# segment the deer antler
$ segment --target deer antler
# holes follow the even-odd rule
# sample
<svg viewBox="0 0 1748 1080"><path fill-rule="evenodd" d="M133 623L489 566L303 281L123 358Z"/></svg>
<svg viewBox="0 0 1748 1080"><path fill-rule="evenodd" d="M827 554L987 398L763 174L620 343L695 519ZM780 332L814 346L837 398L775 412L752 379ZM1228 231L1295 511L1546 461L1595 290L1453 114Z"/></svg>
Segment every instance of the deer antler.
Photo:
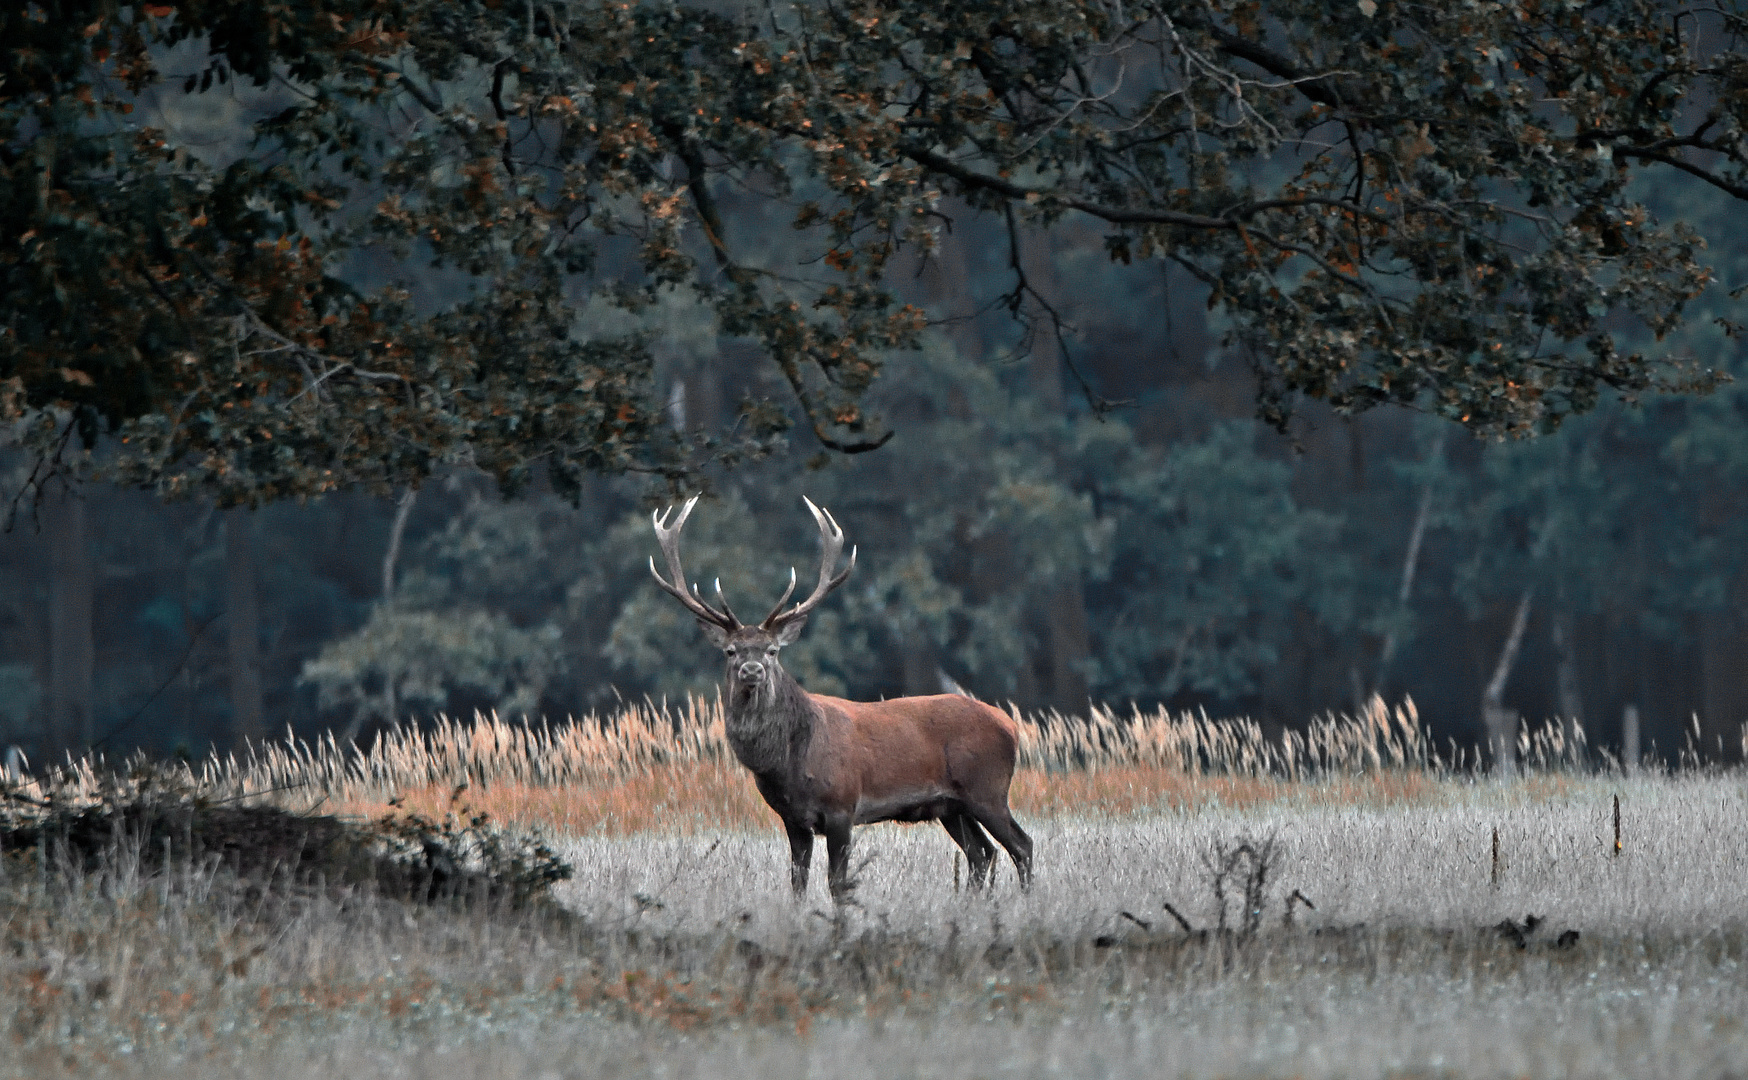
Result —
<svg viewBox="0 0 1748 1080"><path fill-rule="evenodd" d="M652 555L650 559L650 571L662 589L677 599L700 621L710 623L732 632L742 626L722 598L719 579L715 590L724 610L719 611L706 604L697 594L695 586L689 592L679 554L679 534L699 497L694 496L684 504L672 526L666 527L666 521L672 510L671 506L659 514L652 513L652 522L673 583L665 580L657 569Z"/></svg>
<svg viewBox="0 0 1748 1080"><path fill-rule="evenodd" d="M849 560L842 571L834 576L833 572L840 556L844 541L844 533L827 510L822 510L804 496L804 502L813 515L821 533L822 557L818 582L811 595L787 612L781 610L793 592L796 583L793 568L789 586L776 606L761 624L761 629L774 632L782 626L806 615L828 594L842 584L854 569L857 549L853 546Z"/></svg>

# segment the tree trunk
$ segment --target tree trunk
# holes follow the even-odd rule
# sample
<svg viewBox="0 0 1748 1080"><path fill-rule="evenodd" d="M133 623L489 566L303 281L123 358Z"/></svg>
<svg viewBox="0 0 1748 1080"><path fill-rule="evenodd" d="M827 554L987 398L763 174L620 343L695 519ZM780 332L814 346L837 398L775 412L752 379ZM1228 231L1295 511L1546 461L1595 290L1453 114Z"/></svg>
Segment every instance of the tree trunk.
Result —
<svg viewBox="0 0 1748 1080"><path fill-rule="evenodd" d="M967 285L976 277L968 255L976 214L967 206L954 200L945 200L941 211L957 222L957 229L942 232L934 254L918 276L928 305L936 317L945 319L944 334L962 357L973 362L982 361L987 347L980 322L974 314L978 302Z"/></svg>
<svg viewBox="0 0 1748 1080"><path fill-rule="evenodd" d="M1063 378L1064 359L1055 329L1048 312L1040 309L1035 300L1027 297L1027 305L1035 321L1030 353L1030 378L1032 390L1047 413L1060 416L1066 405ZM1031 239L1030 249L1021 251L1021 261L1034 288L1053 304L1057 295L1056 234L1052 233L1021 239Z"/></svg>
<svg viewBox="0 0 1748 1080"><path fill-rule="evenodd" d="M1090 636L1083 587L1078 578L1055 588L1050 598L1049 611L1051 659L1051 693L1055 707L1065 715L1081 715L1088 709L1089 689L1085 670L1090 656Z"/></svg>
<svg viewBox="0 0 1748 1080"><path fill-rule="evenodd" d="M903 693L908 696L918 696L942 693L938 667L933 642L918 629L901 642L902 662Z"/></svg>
<svg viewBox="0 0 1748 1080"><path fill-rule="evenodd" d="M1048 697L1050 705L1065 715L1078 715L1087 711L1089 691L1086 670L1090 654L1090 633L1083 586L1078 574L1057 583L1045 597L1045 613L1049 630ZM1068 406L1062 377L1066 359L1046 313L1038 313L1038 326L1032 345L1030 378L1034 392L1048 414L1060 415ZM1032 237L1031 251L1021 252L1030 280L1053 304L1059 291L1056 265L1057 235L1053 233Z"/></svg>
<svg viewBox="0 0 1748 1080"><path fill-rule="evenodd" d="M1638 707L1634 704L1628 704L1623 708L1622 725L1622 766L1628 776L1637 775L1641 754L1640 743L1640 719Z"/></svg>
<svg viewBox="0 0 1748 1080"><path fill-rule="evenodd" d="M386 608L393 604L397 581L398 562L406 526L417 497L417 490L409 487L398 500L382 565L381 575L382 591L381 605ZM398 689L393 673L385 675L382 696L382 711L384 724L393 726L398 713ZM342 743L355 743L362 734L367 717L366 709L358 709L338 740Z"/></svg>
<svg viewBox="0 0 1748 1080"><path fill-rule="evenodd" d="M1430 484L1423 489L1405 555L1398 596L1398 610L1405 615L1413 595L1413 589L1433 498L1433 490ZM1356 667L1350 673L1356 685L1356 697L1360 699L1357 709L1371 696L1383 696L1385 689L1385 682L1398 645L1396 635L1393 631L1386 634L1380 652L1377 677L1372 695L1364 695L1357 689L1359 681Z"/></svg>
<svg viewBox="0 0 1748 1080"><path fill-rule="evenodd" d="M1558 657L1557 670L1557 697L1559 713L1568 747L1576 748L1576 733L1583 723L1583 709L1579 679L1574 620L1570 612L1558 612L1551 621L1552 640Z"/></svg>
<svg viewBox="0 0 1748 1080"><path fill-rule="evenodd" d="M687 404L687 390L684 378L675 377L672 382L666 408L669 422L676 432L684 435L688 429Z"/></svg>
<svg viewBox="0 0 1748 1080"><path fill-rule="evenodd" d="M87 547L85 502L70 491L47 498L46 530L51 551L49 614L50 660L48 727L42 744L43 764L67 751L78 752L94 740L92 693L94 666L93 623L93 568Z"/></svg>
<svg viewBox="0 0 1748 1080"><path fill-rule="evenodd" d="M1360 416L1350 415L1345 420L1348 438L1350 478L1354 492L1364 492L1367 486L1366 465L1366 455Z"/></svg>
<svg viewBox="0 0 1748 1080"><path fill-rule="evenodd" d="M226 511L224 524L227 595L226 605L227 643L232 711L232 746L239 748L250 742L260 742L266 736L259 659L259 612L253 546L253 511L243 506Z"/></svg>
<svg viewBox="0 0 1748 1080"><path fill-rule="evenodd" d="M1530 610L1532 593L1527 588L1522 595L1493 675L1484 692L1482 706L1483 720L1496 771L1503 775L1512 774L1515 766L1515 742L1518 717L1516 712L1504 707L1503 692L1520 649Z"/></svg>
<svg viewBox="0 0 1748 1080"><path fill-rule="evenodd" d="M382 596L384 605L392 602L395 592L398 563L405 528L417 496L417 490L409 487L397 502L397 509L391 524L389 540L382 567Z"/></svg>
<svg viewBox="0 0 1748 1080"><path fill-rule="evenodd" d="M1700 621L1700 656L1703 674L1703 706L1700 717L1699 751L1706 760L1734 761L1741 755L1741 726L1748 717L1748 638L1732 612L1704 615Z"/></svg>

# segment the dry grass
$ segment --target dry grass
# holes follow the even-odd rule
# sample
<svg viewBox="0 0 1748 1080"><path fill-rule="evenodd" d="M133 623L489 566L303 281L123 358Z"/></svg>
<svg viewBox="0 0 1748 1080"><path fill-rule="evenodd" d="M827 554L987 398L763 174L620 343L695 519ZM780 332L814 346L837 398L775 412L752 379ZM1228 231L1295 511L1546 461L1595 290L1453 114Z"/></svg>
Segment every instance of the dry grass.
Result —
<svg viewBox="0 0 1748 1080"><path fill-rule="evenodd" d="M681 765L732 761L721 702L692 698L679 708L652 704L630 705L610 716L591 715L562 723L520 723L477 714L470 722L441 716L426 728L403 726L384 732L368 749L338 745L332 737L312 743L289 739L251 746L241 755L215 756L189 769L191 782L236 792L317 791L339 798L447 785L516 783L557 786L650 774ZM1211 775L1296 780L1388 770L1439 773L1462 768L1461 755L1437 754L1410 701L1392 710L1377 698L1358 717L1330 716L1271 743L1256 722L1246 719L1211 719L1201 714L1136 711L1126 717L1101 708L1084 717L1014 715L1021 734L1019 767L1060 774L1134 768L1184 775ZM1538 767L1555 767L1571 755L1556 723L1523 739L1529 760ZM72 771L97 783L101 762L79 762Z"/></svg>
<svg viewBox="0 0 1748 1080"><path fill-rule="evenodd" d="M400 727L385 733L368 748L288 739L250 747L240 756L213 757L187 769L186 783L231 798L261 798L287 807L375 818L396 806L434 816L459 809L559 835L611 835L769 828L773 820L728 747L721 703L693 698L680 708L646 704L562 724L523 724L477 715L470 722L441 717L428 728ZM1376 699L1359 717L1329 717L1271 743L1254 721L1189 714L1095 711L1088 718L1020 717L1021 758L1011 797L1016 813L1026 820L1068 814L1128 814L1183 810L1207 804L1241 806L1315 794L1322 801L1402 800L1428 797L1430 780L1460 764L1460 759L1435 753L1410 701L1391 711ZM56 773L58 792L97 792L104 786L104 765L84 760ZM1526 740L1550 765L1546 731Z"/></svg>
<svg viewBox="0 0 1748 1080"><path fill-rule="evenodd" d="M355 792L322 804L323 812L376 818L398 807L437 818L452 810L489 814L492 820L558 836L663 834L712 835L737 831L767 831L777 827L777 820L759 796L746 770L730 760L688 761L626 775L584 779L563 785L503 781L461 789L447 783L396 789L394 795ZM1446 794L1436 777L1417 771L1394 771L1293 782L1282 778L1204 775L1126 764L1093 771L1054 772L1022 767L1014 778L1010 801L1022 822L1065 816L1123 817L1156 813L1183 813L1212 805L1240 809L1290 801L1297 805L1386 805L1435 802ZM1557 778L1537 778L1538 785L1558 784Z"/></svg>
<svg viewBox="0 0 1748 1080"><path fill-rule="evenodd" d="M1634 780L1565 778L1559 783L1440 781L1417 802L1332 801L1313 788L1243 807L1208 802L1178 812L1112 816L1079 815L1040 820L1030 826L1038 851L1036 887L1021 895L1005 862L991 905L953 889L956 850L942 828L926 825L879 825L857 831L853 862L863 864L856 917L890 929L944 938L955 920L961 935L1037 934L1070 941L1105 934L1148 936L1119 916L1124 909L1153 923L1154 935L1182 936L1162 906L1169 901L1200 930L1220 921L1203 856L1240 836L1275 839L1278 852L1268 883L1266 925L1279 927L1289 892L1299 889L1318 906L1297 915L1299 928L1478 928L1532 912L1550 919L1549 928L1605 935L1747 931L1748 787L1740 774ZM603 922L635 918L649 929L699 930L750 911L742 935L789 934L796 910L788 899L787 848L779 831L689 836L578 837L557 846L577 870L574 879L555 887L567 905ZM1612 855L1611 810L1617 793L1622 804L1623 854ZM824 885L816 880L805 912L827 906ZM1492 868L1493 834L1498 833L1501 857L1497 883Z"/></svg>
<svg viewBox="0 0 1748 1080"><path fill-rule="evenodd" d="M398 807L437 818L453 810L488 814L492 820L559 836L594 835L626 836L660 831L682 835L768 828L776 822L743 767L727 760L678 762L625 775L582 779L566 784L503 780L458 789L450 782L395 788L392 793L353 789L323 804L323 812L376 818Z"/></svg>
<svg viewBox="0 0 1748 1080"><path fill-rule="evenodd" d="M1443 796L1436 776L1422 771L1384 771L1354 775L1333 775L1297 781L1267 776L1228 776L1178 772L1151 766L1125 765L1088 772L1048 772L1034 768L1017 771L1011 791L1011 802L1020 816L1030 818L1073 816L1104 818L1193 811L1210 806L1243 809L1285 801L1322 805L1388 805L1431 801Z"/></svg>
<svg viewBox="0 0 1748 1080"><path fill-rule="evenodd" d="M432 812L450 807L457 789L465 789L468 804L504 820L539 823L567 833L628 834L644 830L756 825L767 821L737 773L720 702L694 698L677 708L647 703L558 724L510 722L477 714L470 722L442 716L426 727L401 726L382 733L369 748L287 738L183 767L185 783L223 796L361 814L379 812L393 798ZM1071 813L1137 813L1197 806L1209 800L1239 805L1313 792L1332 801L1424 798L1429 780L1471 774L1477 762L1461 747L1436 748L1409 700L1392 709L1376 697L1356 716L1331 715L1271 742L1254 720L1136 711L1125 717L1103 707L1076 718L1014 715L1022 737L1013 799L1016 812L1032 817ZM1518 757L1531 777L1619 770L1607 755L1588 753L1583 730L1551 721L1519 734ZM60 794L102 790L109 767L99 757L52 770ZM1682 755L1683 768L1699 763L1691 745ZM42 790L27 776L21 793L38 796Z"/></svg>
<svg viewBox="0 0 1748 1080"><path fill-rule="evenodd" d="M1022 897L1007 874L987 898L953 891L949 843L938 828L879 827L859 833L862 905L840 920L822 916L823 890L798 906L785 895L783 841L774 832L579 838L566 845L579 876L562 891L572 915L409 905L370 896L310 896L290 907L227 886L223 873L195 866L149 876L122 856L96 872L61 874L15 855L0 867L0 1076L276 1077L965 1076L1690 1077L1711 1080L1748 1058L1748 930L1739 901L1748 878L1748 787L1739 775L1526 785L1440 781L1408 802L1320 804L1316 791L1239 809L1209 801L1174 812L1115 818L1065 817L1039 824L1039 886ZM1266 892L1263 928L1251 938L1182 933L1162 912L1170 901L1200 930L1219 920L1201 856L1238 835L1273 835L1280 851ZM1522 950L1490 927L1529 911L1549 920ZM1614 858L1603 833L1614 793L1623 794L1627 851ZM1282 899L1296 888L1318 904L1284 927ZM1506 855L1503 879L1492 885L1486 856L1496 828ZM1559 949L1554 934L1579 929L1579 944Z"/></svg>
<svg viewBox="0 0 1748 1080"><path fill-rule="evenodd" d="M564 909L508 911L475 904L421 907L362 893L305 891L294 904L229 881L209 864L149 873L124 847L95 872L14 855L0 860L0 1019L0 1076L350 1077L913 1076L1718 1077L1748 1060L1747 786L1741 773L1618 774L1563 768L1578 757L1553 728L1524 737L1525 756L1542 770L1512 781L1481 780L1434 751L1408 708L1333 720L1274 745L1251 723L1162 714L1030 722L1012 800L1038 842L1038 886L1022 896L1008 868L988 895L955 888L956 851L939 827L878 826L857 832L858 907L832 913L820 881L803 904L788 897L784 839L721 739L719 710L695 701L678 713L646 708L571 725L524 727L488 719L393 733L369 750L283 743L201 767L208 789L360 815L399 805L435 816L464 806L553 834L577 876L556 891ZM1208 857L1246 837L1275 843L1254 934L1213 933L1227 904L1211 890ZM1493 927L1532 912L1548 920L1521 947ZM1613 796L1622 796L1625 850L1612 854ZM1317 904L1284 918L1294 889ZM1167 903L1196 928L1179 930Z"/></svg>
<svg viewBox="0 0 1748 1080"><path fill-rule="evenodd" d="M239 760L208 761L203 773L210 782L239 791L322 791L328 812L376 817L397 805L434 816L459 807L555 835L626 835L658 831L685 835L771 828L775 820L728 749L719 704L693 699L681 710L644 706L564 725L521 725L481 716L469 724L443 718L427 731L395 729L366 751L326 744L270 743ZM1016 813L1025 820L1071 815L1123 815L1181 811L1211 805L1239 808L1289 799L1336 805L1425 801L1437 797L1436 777L1449 773L1458 759L1435 753L1410 701L1392 711L1378 701L1358 718L1330 717L1272 744L1251 720L1213 720L1199 714L1136 713L1124 719L1105 709L1085 718L1021 717L1022 755L1010 797ZM1525 739L1526 750L1539 751L1544 767L1561 763L1569 753L1558 724Z"/></svg>

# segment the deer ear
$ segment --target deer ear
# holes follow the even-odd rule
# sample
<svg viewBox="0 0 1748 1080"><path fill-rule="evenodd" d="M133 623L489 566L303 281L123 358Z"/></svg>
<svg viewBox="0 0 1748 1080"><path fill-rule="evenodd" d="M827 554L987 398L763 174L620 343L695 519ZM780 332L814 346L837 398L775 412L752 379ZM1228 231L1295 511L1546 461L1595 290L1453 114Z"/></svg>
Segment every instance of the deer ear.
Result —
<svg viewBox="0 0 1748 1080"><path fill-rule="evenodd" d="M803 615L785 623L779 630L775 642L780 646L787 646L794 643L798 638L807 621L807 616Z"/></svg>
<svg viewBox="0 0 1748 1080"><path fill-rule="evenodd" d="M698 624L712 644L720 648L725 646L728 641L728 632L722 627L716 624L699 620Z"/></svg>

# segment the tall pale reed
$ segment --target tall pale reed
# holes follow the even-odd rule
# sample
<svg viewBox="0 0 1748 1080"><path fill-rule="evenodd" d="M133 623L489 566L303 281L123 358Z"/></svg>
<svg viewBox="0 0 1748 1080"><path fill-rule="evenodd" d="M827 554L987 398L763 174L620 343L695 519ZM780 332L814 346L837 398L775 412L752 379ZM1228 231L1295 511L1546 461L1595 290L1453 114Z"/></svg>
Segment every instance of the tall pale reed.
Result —
<svg viewBox="0 0 1748 1080"><path fill-rule="evenodd" d="M382 731L369 747L338 743L331 733L308 742L289 735L183 767L190 787L222 797L373 803L407 792L471 788L574 789L652 777L735 771L721 700L690 696L682 705L648 701L560 722L508 720L492 714L463 719L440 715L426 725L404 724ZM1451 744L1441 755L1410 699L1392 708L1375 696L1355 715L1330 714L1271 738L1255 719L1212 719L1204 713L1094 707L1087 716L1025 715L1009 706L1021 734L1019 769L1043 777L1125 770L1147 772L1162 779L1212 777L1290 782L1387 773L1435 777L1475 767L1477 759ZM1611 765L1606 755L1588 757L1583 727L1554 720L1535 730L1525 726L1518 741L1520 763L1533 771L1581 771L1589 760ZM70 799L98 792L114 773L100 758L87 758L50 770L51 783L26 778L24 786Z"/></svg>

